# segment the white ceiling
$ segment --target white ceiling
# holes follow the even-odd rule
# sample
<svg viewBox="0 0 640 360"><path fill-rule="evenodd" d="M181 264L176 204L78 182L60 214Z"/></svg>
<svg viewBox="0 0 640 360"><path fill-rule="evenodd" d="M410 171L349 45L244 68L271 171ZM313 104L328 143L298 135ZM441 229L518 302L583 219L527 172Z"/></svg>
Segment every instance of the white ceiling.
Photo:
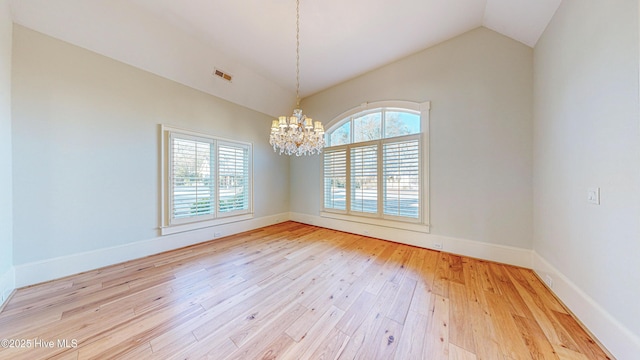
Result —
<svg viewBox="0 0 640 360"><path fill-rule="evenodd" d="M159 54L174 58L172 66L189 66L187 60L196 58L195 45L193 54L186 47L192 42L201 48L208 47L209 55L203 51L201 56L209 61L206 78L216 66L236 76L252 73L253 78L271 82L288 93L295 90L295 0L16 0L11 3L14 21L22 25L198 88L209 86L197 86L182 80L175 69L170 69L166 59L159 59ZM434 45L483 25L533 48L562 0L300 0L301 96L307 96L391 62ZM172 34L182 33L181 39Z"/></svg>

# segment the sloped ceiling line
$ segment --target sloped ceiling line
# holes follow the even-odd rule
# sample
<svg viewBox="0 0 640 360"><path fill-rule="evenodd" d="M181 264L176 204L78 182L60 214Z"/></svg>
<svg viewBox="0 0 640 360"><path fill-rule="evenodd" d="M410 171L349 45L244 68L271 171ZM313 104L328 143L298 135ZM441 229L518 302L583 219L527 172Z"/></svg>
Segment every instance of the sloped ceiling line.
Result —
<svg viewBox="0 0 640 360"><path fill-rule="evenodd" d="M293 105L295 86L295 0L248 0L238 1L216 0L11 0L14 22L21 25L258 111L275 116ZM385 0L338 0L310 1L301 0L301 93L304 97L452 38L480 26L485 26L533 48L562 0L400 0L392 2ZM212 73L217 67L235 75L231 85L213 78Z"/></svg>

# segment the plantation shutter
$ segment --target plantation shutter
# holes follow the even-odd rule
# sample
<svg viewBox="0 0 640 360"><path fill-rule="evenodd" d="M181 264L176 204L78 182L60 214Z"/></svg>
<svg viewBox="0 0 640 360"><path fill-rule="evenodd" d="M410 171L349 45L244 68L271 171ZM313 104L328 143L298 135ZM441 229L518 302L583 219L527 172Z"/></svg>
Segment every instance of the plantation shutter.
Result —
<svg viewBox="0 0 640 360"><path fill-rule="evenodd" d="M324 148L323 171L323 196L321 216L330 218L405 229L425 233L429 231L428 174L428 122L429 102L421 103L386 101L383 102L368 103L344 113L332 121L326 135L329 146Z"/></svg>
<svg viewBox="0 0 640 360"><path fill-rule="evenodd" d="M172 181L170 185L171 216L170 223L179 223L181 219L206 218L212 218L215 213L214 201L215 195L215 189L213 155L214 144L212 140L190 136L173 134L170 139L170 168Z"/></svg>
<svg viewBox="0 0 640 360"><path fill-rule="evenodd" d="M249 210L250 187L249 170L249 148L245 146L220 142L219 141L217 150L218 156L218 187L219 205L218 209L221 214Z"/></svg>
<svg viewBox="0 0 640 360"><path fill-rule="evenodd" d="M419 202L420 194L420 147L419 138L409 140L385 143L383 145L383 209L384 215L406 217L418 219L420 214Z"/></svg>
<svg viewBox="0 0 640 360"><path fill-rule="evenodd" d="M350 157L351 170L350 174L351 182L351 198L350 211L376 214L378 211L378 171L377 167L378 147L375 143L374 145L369 145L351 148Z"/></svg>
<svg viewBox="0 0 640 360"><path fill-rule="evenodd" d="M347 168L346 159L346 149L344 148L337 150L324 152L324 208L329 209L342 210L346 210L346 184Z"/></svg>

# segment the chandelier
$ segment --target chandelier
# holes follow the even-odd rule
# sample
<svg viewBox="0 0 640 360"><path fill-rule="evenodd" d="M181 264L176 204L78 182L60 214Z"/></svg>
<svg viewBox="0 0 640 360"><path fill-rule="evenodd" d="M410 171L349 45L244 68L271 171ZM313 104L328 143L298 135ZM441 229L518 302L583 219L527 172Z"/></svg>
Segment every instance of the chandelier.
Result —
<svg viewBox="0 0 640 360"><path fill-rule="evenodd" d="M310 118L305 116L300 108L299 83L300 74L299 67L299 0L296 3L296 108L291 117L281 116L272 122L270 138L269 142L273 147L275 152L279 150L280 155L285 154L298 156L320 154L324 145L324 128L320 121L314 121Z"/></svg>

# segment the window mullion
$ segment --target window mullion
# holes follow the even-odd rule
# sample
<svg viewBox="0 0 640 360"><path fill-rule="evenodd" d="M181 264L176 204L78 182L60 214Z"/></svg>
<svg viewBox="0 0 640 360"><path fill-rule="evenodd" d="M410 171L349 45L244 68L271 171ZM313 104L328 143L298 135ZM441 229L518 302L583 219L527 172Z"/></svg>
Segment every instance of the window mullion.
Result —
<svg viewBox="0 0 640 360"><path fill-rule="evenodd" d="M354 141L354 130L353 117L351 117L349 121L350 127L350 132L349 130L350 135L350 139L349 143L352 144Z"/></svg>
<svg viewBox="0 0 640 360"><path fill-rule="evenodd" d="M381 127L380 131L381 135L381 139L385 139L386 137L386 130L385 132L386 126L386 109L382 109L381 112Z"/></svg>
<svg viewBox="0 0 640 360"><path fill-rule="evenodd" d="M174 167L175 169L174 160L174 151L175 151L173 143L174 141L174 135L170 133L168 137L167 152L167 165L166 182L168 198L167 205L167 213L162 215L166 217L166 224L171 224L173 220L173 215L175 203L174 198L175 194L174 181Z"/></svg>
<svg viewBox="0 0 640 360"><path fill-rule="evenodd" d="M383 205L384 200L383 193L383 172L382 170L384 166L383 159L383 151L382 140L379 140L377 146L377 196L378 200L377 205L377 213L378 217L383 218Z"/></svg>
<svg viewBox="0 0 640 360"><path fill-rule="evenodd" d="M219 158L220 154L217 141L212 140L212 144L211 148L212 148L214 152L211 156L211 158L214 162L211 167L212 171L212 183L211 188L212 186L214 194L213 197L213 202L214 214L215 218L218 218L219 206L219 196L220 192L218 175L219 173L219 166L220 162Z"/></svg>
<svg viewBox="0 0 640 360"><path fill-rule="evenodd" d="M349 215L351 212L351 145L346 146L346 151L345 155L346 159L346 193L345 191L346 201L345 203L346 207L346 211Z"/></svg>

